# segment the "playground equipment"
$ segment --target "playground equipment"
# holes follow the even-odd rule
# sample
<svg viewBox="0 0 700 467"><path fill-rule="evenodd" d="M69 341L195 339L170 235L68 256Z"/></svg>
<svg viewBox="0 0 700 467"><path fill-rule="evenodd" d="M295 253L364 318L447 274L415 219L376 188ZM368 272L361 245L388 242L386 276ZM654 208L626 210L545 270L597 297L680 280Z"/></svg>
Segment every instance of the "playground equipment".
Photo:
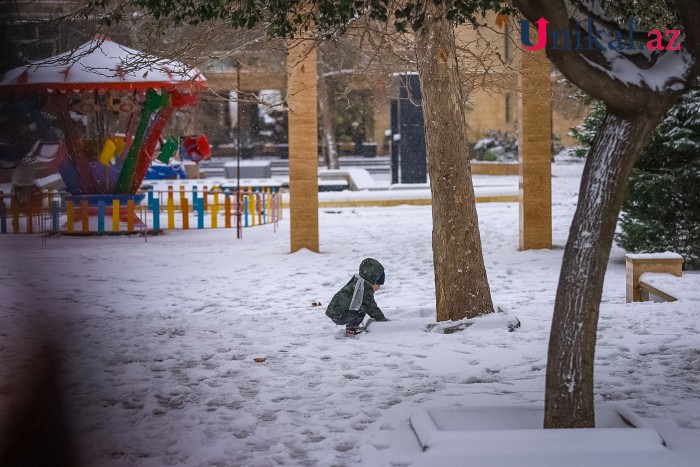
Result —
<svg viewBox="0 0 700 467"><path fill-rule="evenodd" d="M203 134L198 136L185 136L183 142L183 148L187 158L197 163L207 159L211 156L211 147L208 142L206 136Z"/></svg>
<svg viewBox="0 0 700 467"><path fill-rule="evenodd" d="M32 202L21 206L15 194L7 198L0 190L0 234L23 233L76 234L83 235L124 234L165 230L211 229L229 228L238 229L237 220L241 222L241 228L272 224L275 231L282 214L281 195L278 188L264 187L248 187L239 191L218 187L181 186L176 191L174 186L168 186L166 190L154 190L149 188L147 192L137 196L103 195L86 195L75 197L56 192L34 194ZM240 214L236 211L238 206L241 210Z"/></svg>
<svg viewBox="0 0 700 467"><path fill-rule="evenodd" d="M179 62L152 57L104 38L95 38L70 52L8 71L0 81L0 93L4 100L14 99L18 102L32 102L30 111L21 110L20 114L31 119L42 131L37 138L58 140L55 130L59 128L65 148L58 169L69 193L79 202L77 197L84 196L90 204L96 201L94 195L121 196L122 200L133 199L141 185L150 164L158 154L156 150L162 132L175 109L197 103L196 93L206 87L206 80L199 71ZM12 154L14 145L4 146L7 159L19 159L22 155ZM197 151L207 152L205 147L198 146Z"/></svg>
<svg viewBox="0 0 700 467"><path fill-rule="evenodd" d="M198 164L211 156L211 147L205 135L202 134L197 136L185 136L180 138L170 137L162 143L160 151L157 159L153 160L147 170L144 180L181 179L189 178L182 162L184 160L188 160Z"/></svg>

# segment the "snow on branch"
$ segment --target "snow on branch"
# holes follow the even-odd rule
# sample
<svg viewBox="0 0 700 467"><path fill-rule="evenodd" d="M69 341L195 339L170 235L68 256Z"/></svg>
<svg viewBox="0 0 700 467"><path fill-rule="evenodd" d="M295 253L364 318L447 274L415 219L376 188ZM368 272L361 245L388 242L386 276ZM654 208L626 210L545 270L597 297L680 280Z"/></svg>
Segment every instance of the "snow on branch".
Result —
<svg viewBox="0 0 700 467"><path fill-rule="evenodd" d="M618 81L627 86L645 87L655 92L680 91L686 88L694 60L693 56L685 48L678 51L667 51L661 52L635 49L631 51L627 49L619 50L612 48L605 48L595 55L596 60L586 54L584 50L579 52L580 57L591 66L606 73L611 79ZM607 32L601 32L600 36L605 43L616 39Z"/></svg>
<svg viewBox="0 0 700 467"><path fill-rule="evenodd" d="M603 19L607 19L602 2L599 0L572 0L571 3L575 6L581 11L588 15L597 17Z"/></svg>
<svg viewBox="0 0 700 467"><path fill-rule="evenodd" d="M610 30L617 29L627 34L632 33L635 40L646 41L648 37L647 35L647 31L627 28L625 25L620 25L606 14L602 5L598 1L571 0L572 5L580 12L598 24L607 28Z"/></svg>

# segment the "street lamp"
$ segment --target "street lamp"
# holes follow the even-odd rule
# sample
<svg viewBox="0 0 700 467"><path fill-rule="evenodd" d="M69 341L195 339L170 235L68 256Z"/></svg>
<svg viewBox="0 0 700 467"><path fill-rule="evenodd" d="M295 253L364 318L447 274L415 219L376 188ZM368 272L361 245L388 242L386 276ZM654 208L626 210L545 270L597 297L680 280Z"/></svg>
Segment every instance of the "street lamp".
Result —
<svg viewBox="0 0 700 467"><path fill-rule="evenodd" d="M242 238L241 211L240 206L241 191L240 184L240 168L241 146L241 132L240 109L240 99L241 95L240 86L240 71L241 65L240 61L236 59L235 63L236 73L237 91L236 95L237 101L236 107L237 133L237 142L236 140L237 148L236 152L237 162L237 191L236 195L237 229L237 237L238 239Z"/></svg>

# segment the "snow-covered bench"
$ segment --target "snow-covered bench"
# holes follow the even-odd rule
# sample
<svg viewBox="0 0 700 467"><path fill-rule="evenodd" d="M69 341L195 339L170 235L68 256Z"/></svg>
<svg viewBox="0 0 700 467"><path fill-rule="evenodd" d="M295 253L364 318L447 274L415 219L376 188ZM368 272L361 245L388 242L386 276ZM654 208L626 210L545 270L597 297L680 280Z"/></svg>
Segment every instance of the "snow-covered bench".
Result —
<svg viewBox="0 0 700 467"><path fill-rule="evenodd" d="M346 181L351 191L375 190L379 189L374 179L365 168L345 168L343 169L319 169L319 178L322 180L342 180Z"/></svg>
<svg viewBox="0 0 700 467"><path fill-rule="evenodd" d="M663 283L668 284L669 279L679 279L682 275L682 268L683 258L677 253L666 252L664 253L636 254L626 254L626 302L633 302L646 301L654 299L664 301L676 301L679 297L673 295L666 290L661 290L654 285L661 278Z"/></svg>

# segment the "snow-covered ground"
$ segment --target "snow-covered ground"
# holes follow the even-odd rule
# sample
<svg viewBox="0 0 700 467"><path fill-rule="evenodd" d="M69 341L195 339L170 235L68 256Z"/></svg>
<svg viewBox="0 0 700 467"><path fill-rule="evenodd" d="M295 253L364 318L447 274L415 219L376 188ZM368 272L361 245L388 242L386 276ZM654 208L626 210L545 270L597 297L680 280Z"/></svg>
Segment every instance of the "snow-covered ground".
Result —
<svg viewBox="0 0 700 467"><path fill-rule="evenodd" d="M5 409L18 394L19 374L32 370L28 353L40 323L62 342L64 357L63 383L86 466L271 466L275 465L400 466L426 462L434 453L422 451L407 421L419 406L542 405L549 328L562 253L576 201L581 165L555 165L553 182L553 251L518 251L518 206L513 203L489 203L477 205L492 295L522 321L522 328L510 333L493 318L451 335L426 331L435 318L430 207L323 209L320 214L321 254L304 251L289 254L289 215L274 234L271 225L244 230L245 239L237 241L234 230L176 231L161 237L47 238L25 235L1 235L0 278L0 409ZM697 465L700 454L700 330L698 302L625 304L624 252L614 247L603 294L596 359L595 392L599 401L620 401L653 425L666 439L672 465ZM324 316L325 306L365 257L374 257L386 266L387 282L375 298L392 322L375 324L373 331L356 339L339 337L340 329ZM586 465L587 459L606 466L619 462L575 454L568 465ZM542 464L518 456L508 465L529 467ZM638 456L637 467L657 465L658 459Z"/></svg>

